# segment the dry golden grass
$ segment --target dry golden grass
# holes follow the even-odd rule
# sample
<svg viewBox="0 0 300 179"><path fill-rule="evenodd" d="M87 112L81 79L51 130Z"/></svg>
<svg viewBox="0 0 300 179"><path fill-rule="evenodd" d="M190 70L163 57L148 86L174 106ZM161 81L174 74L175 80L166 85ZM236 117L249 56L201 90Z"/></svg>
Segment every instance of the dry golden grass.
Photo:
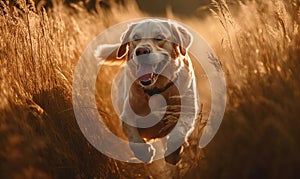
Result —
<svg viewBox="0 0 300 179"><path fill-rule="evenodd" d="M103 28L102 23L92 28L87 26L92 20L97 24L96 17L88 16L87 12L81 14L79 19L75 14L70 17L71 12L66 8L49 10L49 12L42 10L35 13L26 8L24 13L16 8L10 8L1 1L4 11L0 17L1 40L0 69L1 123L0 127L1 139L1 178L20 177L32 178L39 177L60 177L67 176L73 178L80 176L100 176L99 168L104 168L109 171L115 171L105 164L108 159L102 156L86 142L77 125L73 113L71 101L71 87L73 68L87 43Z"/></svg>
<svg viewBox="0 0 300 179"><path fill-rule="evenodd" d="M227 110L221 127L216 137L207 148L207 162L208 166L204 176L216 178L295 178L299 177L300 156L298 152L300 148L299 141L299 122L300 90L299 86L300 68L299 57L300 52L299 13L299 1L274 1L257 4L253 2L242 6L240 16L233 17L223 1L215 3L218 10L218 16L226 35L223 42L223 52L219 56L225 68L227 78L228 96Z"/></svg>
<svg viewBox="0 0 300 179"><path fill-rule="evenodd" d="M107 27L127 19L146 16L137 10L134 4L129 4L127 10L118 6L114 6L107 19L107 14L90 14L79 5L72 5L76 12L62 5L58 5L49 10L29 8L23 3L22 10L15 7L10 7L1 1L2 13L0 17L0 128L0 178L67 178L89 178L93 177L106 178L150 178L155 175L145 164L129 164L109 159L93 148L86 140L79 129L74 117L71 100L71 90L74 67L84 49L93 38ZM202 34L216 51L223 65L227 80L227 93L228 97L227 108L221 127L213 141L204 150L205 161L203 157L203 151L196 148L196 142L188 149L184 157L185 162L175 177L230 178L299 178L300 157L299 153L300 101L300 35L299 31L300 19L299 1L293 0L285 1L277 0L258 3L252 1L240 5L238 13L233 13L224 0L214 2L214 16L203 20L195 19L181 19L168 12L168 17L182 21ZM204 115L209 111L205 108Z"/></svg>

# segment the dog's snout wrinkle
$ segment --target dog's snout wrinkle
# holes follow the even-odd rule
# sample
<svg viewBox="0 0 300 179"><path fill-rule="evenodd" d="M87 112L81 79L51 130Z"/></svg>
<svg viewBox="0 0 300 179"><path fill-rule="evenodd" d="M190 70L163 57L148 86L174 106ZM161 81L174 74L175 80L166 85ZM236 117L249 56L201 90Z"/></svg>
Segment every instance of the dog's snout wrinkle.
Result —
<svg viewBox="0 0 300 179"><path fill-rule="evenodd" d="M138 49L137 47L135 54L136 52L136 56L144 55L148 54L152 53L151 52L150 48L146 47L139 47Z"/></svg>

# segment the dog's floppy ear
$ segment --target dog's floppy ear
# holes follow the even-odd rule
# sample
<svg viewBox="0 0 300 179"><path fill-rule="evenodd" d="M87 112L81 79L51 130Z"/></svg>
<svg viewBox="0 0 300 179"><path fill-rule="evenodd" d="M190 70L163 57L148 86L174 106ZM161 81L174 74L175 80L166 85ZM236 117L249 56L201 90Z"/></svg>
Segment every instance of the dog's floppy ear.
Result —
<svg viewBox="0 0 300 179"><path fill-rule="evenodd" d="M171 22L171 27L175 42L175 43L179 45L179 47L180 53L184 56L186 55L186 51L190 46L193 40L193 38L191 34L189 33L187 29L179 25L172 23Z"/></svg>
<svg viewBox="0 0 300 179"><path fill-rule="evenodd" d="M132 24L130 25L129 25L127 30L123 33L120 39L121 43L117 51L116 57L119 59L121 59L125 57L127 55L128 51L129 35L131 34L133 27L137 24Z"/></svg>
<svg viewBox="0 0 300 179"><path fill-rule="evenodd" d="M117 59L116 54L118 49L120 45L118 44L105 44L97 46L97 47L94 52L94 56L98 61L99 59L99 63L109 65L119 65L123 63L125 61L123 60L115 60Z"/></svg>

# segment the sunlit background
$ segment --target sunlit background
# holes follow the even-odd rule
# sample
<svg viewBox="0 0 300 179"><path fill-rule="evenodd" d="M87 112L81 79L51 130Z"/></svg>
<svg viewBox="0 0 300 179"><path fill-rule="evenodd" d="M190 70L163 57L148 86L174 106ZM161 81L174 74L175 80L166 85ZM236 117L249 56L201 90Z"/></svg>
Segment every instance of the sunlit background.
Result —
<svg viewBox="0 0 300 179"><path fill-rule="evenodd" d="M157 0L73 0L67 1L51 0L1 0L0 6L0 178L173 178L300 178L300 156L300 116L300 35L299 31L300 19L299 0L270 0L264 1L246 0L240 1L210 0L171 0L167 1ZM202 111L196 130L183 152L183 160L176 166L171 166L169 172L161 173L161 160L150 164L130 164L108 158L95 149L83 136L74 117L72 105L72 84L74 68L85 48L97 35L112 25L134 18L142 17L162 17L176 20L199 32L215 51L222 65L227 84L227 106L223 121L217 134L210 144L203 149L198 148L197 137L201 136L201 128L204 124L210 110L210 93L206 77L200 66L195 65L198 83L199 95L203 96ZM117 123L110 121L109 108L100 111L112 132L118 133ZM112 67L100 72L101 78L108 79L119 67ZM97 88L100 95L107 87ZM102 103L107 99L100 96L98 100ZM106 80L108 87L111 81Z"/></svg>

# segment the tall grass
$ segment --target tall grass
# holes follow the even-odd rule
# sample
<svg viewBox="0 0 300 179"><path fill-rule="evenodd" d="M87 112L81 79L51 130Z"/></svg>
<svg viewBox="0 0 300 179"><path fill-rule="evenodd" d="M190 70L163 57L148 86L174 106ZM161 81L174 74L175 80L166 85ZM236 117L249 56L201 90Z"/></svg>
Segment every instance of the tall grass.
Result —
<svg viewBox="0 0 300 179"><path fill-rule="evenodd" d="M0 148L0 178L22 177L31 178L36 177L45 178L60 177L85 178L98 177L102 178L115 177L123 178L127 177L146 178L157 176L148 170L149 165L131 164L115 161L104 156L90 145L81 133L74 118L71 100L71 85L74 67L85 47L95 36L109 26L127 19L146 16L129 3L126 9L116 6L109 12L89 13L79 5L73 4L71 9L59 4L47 10L30 5L28 8L22 0L17 7L8 5L6 1L1 1L2 11L0 17ZM184 157L184 162L177 168L181 171L174 177L231 178L299 178L300 157L299 134L300 78L300 66L299 59L300 49L299 17L300 13L298 1L292 0L286 2L278 0L264 2L244 1L239 6L239 13L234 13L224 0L213 1L213 12L216 18L208 18L203 22L193 19L184 20L211 41L223 65L227 80L228 100L226 113L221 127L213 141L204 149L205 161L201 150L190 147ZM207 28L212 32L204 32Z"/></svg>
<svg viewBox="0 0 300 179"><path fill-rule="evenodd" d="M68 177L100 176L99 168L104 168L109 171L115 171L107 165L108 159L103 156L90 146L80 132L73 114L71 100L71 85L74 65L79 58L84 48L91 39L104 28L103 22L97 23L97 16L91 16L86 12L81 12L80 17L65 7L52 9L47 12L43 9L35 11L26 6L11 7L1 0L2 14L0 18L0 84L1 88L0 93L1 100L0 107L1 120L0 129L1 152L0 177L3 178ZM87 26L93 20L98 26L91 27Z"/></svg>
<svg viewBox="0 0 300 179"><path fill-rule="evenodd" d="M208 166L204 176L216 178L296 178L300 175L298 169L300 165L299 144L299 129L300 123L299 119L300 93L300 70L299 56L300 52L299 13L299 1L270 1L262 3L250 2L241 5L240 15L234 17L225 2L222 0L214 3L216 9L215 13L223 27L224 32L223 47L223 53L219 55L226 71L228 90L228 99L227 110L221 127L216 137L207 148L207 162Z"/></svg>

